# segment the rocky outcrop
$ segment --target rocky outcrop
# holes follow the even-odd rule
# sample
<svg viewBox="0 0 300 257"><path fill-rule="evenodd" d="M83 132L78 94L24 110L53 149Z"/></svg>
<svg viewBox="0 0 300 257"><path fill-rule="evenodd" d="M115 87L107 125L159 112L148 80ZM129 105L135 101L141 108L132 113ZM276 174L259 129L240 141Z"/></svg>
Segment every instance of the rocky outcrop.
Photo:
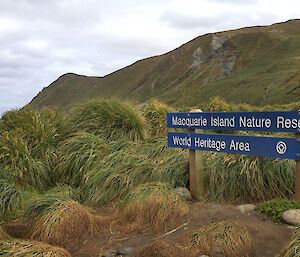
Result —
<svg viewBox="0 0 300 257"><path fill-rule="evenodd" d="M237 51L235 46L225 37L221 34L214 34L212 38L211 45L211 49L209 55L205 56L201 47L196 48L196 49L191 56L191 64L186 73L185 78L192 74L197 74L196 79L201 76L204 72L209 71L209 74L207 78L205 78L206 83L218 80L223 78L229 75L233 72L234 66L237 59Z"/></svg>

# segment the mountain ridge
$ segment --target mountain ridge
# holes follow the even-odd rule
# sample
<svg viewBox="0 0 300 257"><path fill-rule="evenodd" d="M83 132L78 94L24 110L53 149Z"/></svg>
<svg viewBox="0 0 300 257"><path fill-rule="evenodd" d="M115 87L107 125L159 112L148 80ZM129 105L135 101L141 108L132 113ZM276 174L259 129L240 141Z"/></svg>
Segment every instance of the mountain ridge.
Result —
<svg viewBox="0 0 300 257"><path fill-rule="evenodd" d="M28 105L37 108L48 106L62 110L68 110L78 103L95 98L109 98L114 97L143 103L153 98L157 99L168 104L180 106L193 105L207 101L210 97L219 96L232 103L246 103L259 106L278 103L282 104L300 100L300 20L296 19L267 26L258 26L205 34L194 39L169 52L139 60L132 64L102 77L80 75L72 73L64 74L34 97Z"/></svg>

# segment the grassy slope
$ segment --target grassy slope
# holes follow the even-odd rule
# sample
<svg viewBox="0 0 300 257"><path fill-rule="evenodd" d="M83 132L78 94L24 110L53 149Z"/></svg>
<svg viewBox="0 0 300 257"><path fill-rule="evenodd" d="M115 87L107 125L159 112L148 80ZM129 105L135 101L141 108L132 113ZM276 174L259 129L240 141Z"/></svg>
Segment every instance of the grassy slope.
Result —
<svg viewBox="0 0 300 257"><path fill-rule="evenodd" d="M143 102L151 98L157 98L166 103L179 106L194 105L205 102L211 97L219 95L228 101L236 103L248 103L254 105L261 105L293 102L299 100L300 96L300 20L294 20L265 27L255 27L218 33L229 40L223 56L216 57L212 55L211 45L213 34L208 34L197 38L166 54L142 60L104 77L89 77L72 74L65 74L37 95L30 104L35 107L54 106L59 109L68 109L78 102L97 97L104 98L115 97ZM233 55L237 57L232 74L218 80L221 68L220 63ZM189 69L193 60L192 56L195 50L200 47L206 60L198 70L193 72Z"/></svg>

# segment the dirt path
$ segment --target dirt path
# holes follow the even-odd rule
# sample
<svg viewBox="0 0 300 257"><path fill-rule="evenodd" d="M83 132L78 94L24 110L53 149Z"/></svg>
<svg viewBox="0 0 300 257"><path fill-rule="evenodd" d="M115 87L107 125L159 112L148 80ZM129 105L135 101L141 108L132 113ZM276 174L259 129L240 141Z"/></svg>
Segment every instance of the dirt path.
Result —
<svg viewBox="0 0 300 257"><path fill-rule="evenodd" d="M253 211L246 213L241 213L234 205L228 204L224 205L218 204L211 204L196 203L189 214L183 219L178 221L178 222L174 228L179 228L178 230L166 236L152 234L148 232L127 234L127 235L110 231L102 238L93 238L86 241L80 249L74 249L72 252L72 256L77 257L98 257L101 249L105 252L123 246L129 246L135 249L140 249L152 243L156 240L168 239L169 240L174 240L185 233L191 232L204 225L218 221L230 221L238 223L246 227L251 235L255 248L256 257L275 257L286 244L289 241L292 228L285 224L275 224L270 220L265 218L261 215ZM110 209L109 211L106 211L106 215L112 215L114 210ZM187 223L184 227L181 225Z"/></svg>

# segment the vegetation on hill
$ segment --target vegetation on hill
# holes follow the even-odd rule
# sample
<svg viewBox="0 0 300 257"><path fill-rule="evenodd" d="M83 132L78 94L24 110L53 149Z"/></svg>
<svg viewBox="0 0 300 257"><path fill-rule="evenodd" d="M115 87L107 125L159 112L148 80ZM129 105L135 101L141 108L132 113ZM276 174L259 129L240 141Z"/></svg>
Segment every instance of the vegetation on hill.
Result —
<svg viewBox="0 0 300 257"><path fill-rule="evenodd" d="M106 99L111 97L135 101L141 104L152 99L156 99L166 104L179 107L203 104L207 104L210 97L219 96L230 102L237 104L244 103L259 106L282 104L286 104L297 101L300 96L300 20L291 20L286 22L263 27L254 27L205 35L198 37L174 50L165 54L141 60L129 66L103 77L89 77L70 73L63 75L49 86L41 91L32 101L29 106L36 108L48 106L64 111L69 110L77 104L96 98Z"/></svg>

